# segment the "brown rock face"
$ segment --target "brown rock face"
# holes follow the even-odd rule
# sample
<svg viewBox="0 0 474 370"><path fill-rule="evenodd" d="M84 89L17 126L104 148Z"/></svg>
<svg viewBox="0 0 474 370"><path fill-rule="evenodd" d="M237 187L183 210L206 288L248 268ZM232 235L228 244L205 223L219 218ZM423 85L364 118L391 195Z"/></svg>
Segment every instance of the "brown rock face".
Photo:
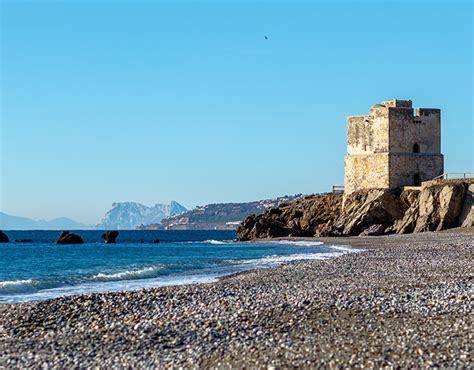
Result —
<svg viewBox="0 0 474 370"><path fill-rule="evenodd" d="M400 199L404 204L406 209L405 213L402 218L395 221L390 231L401 234L412 233L416 226L417 220L419 216L419 196L420 192L416 191L405 191L401 193Z"/></svg>
<svg viewBox="0 0 474 370"><path fill-rule="evenodd" d="M9 242L9 238L8 237L4 232L0 230L0 243L7 243Z"/></svg>
<svg viewBox="0 0 474 370"><path fill-rule="evenodd" d="M367 228L358 235L362 236L375 236L384 235L386 232L386 226L382 224L375 224Z"/></svg>
<svg viewBox="0 0 474 370"><path fill-rule="evenodd" d="M405 205L402 201L400 195L400 191L396 190L373 189L354 192L345 199L343 210L340 216L334 223L334 228L339 231L336 235L342 235L353 236L362 234L365 235L379 235L386 234L389 227L392 226L395 220L402 217L406 209ZM377 225L376 230L373 225Z"/></svg>
<svg viewBox="0 0 474 370"><path fill-rule="evenodd" d="M466 191L464 184L449 184L444 186L434 186L424 189L420 192L419 203L419 213L414 232L431 231L437 231L458 226L458 221L462 208Z"/></svg>
<svg viewBox="0 0 474 370"><path fill-rule="evenodd" d="M118 237L119 233L119 232L115 230L113 231L108 231L102 234L101 238L103 239L106 244L111 244L116 243L116 238Z"/></svg>
<svg viewBox="0 0 474 370"><path fill-rule="evenodd" d="M474 184L470 184L465 182L458 182L427 186L419 192L414 192L405 197L408 208L402 219L395 221L393 228L394 232L402 234L414 232L437 231L459 226L472 226L470 219L474 213L472 210L472 192L468 190L474 188Z"/></svg>
<svg viewBox="0 0 474 370"><path fill-rule="evenodd" d="M467 227L474 226L474 184L470 184L467 189L464 202L463 209L461 213L460 223L462 227Z"/></svg>
<svg viewBox="0 0 474 370"><path fill-rule="evenodd" d="M277 208L271 209L259 216L249 216L237 230L237 238L242 241L258 238L266 238L290 236L335 236L380 235L394 233L402 234L416 232L437 231L460 226L474 226L474 181L469 180L440 183L427 184L420 191L412 190L393 190L379 189L363 190L352 193L344 201L343 206L341 194L330 194L322 196L309 196L291 203L283 204Z"/></svg>
<svg viewBox="0 0 474 370"><path fill-rule="evenodd" d="M60 235L56 242L56 244L83 244L84 242L82 238L78 235L71 233L67 231L63 231Z"/></svg>
<svg viewBox="0 0 474 370"><path fill-rule="evenodd" d="M253 215L249 216L237 230L237 235L238 239L243 241L258 238L268 238L290 236L313 236L318 235L321 230L322 226L332 222L339 216L342 203L342 194L329 194L321 196L320 195L308 196L290 203L283 203L279 207L273 208L258 216Z"/></svg>

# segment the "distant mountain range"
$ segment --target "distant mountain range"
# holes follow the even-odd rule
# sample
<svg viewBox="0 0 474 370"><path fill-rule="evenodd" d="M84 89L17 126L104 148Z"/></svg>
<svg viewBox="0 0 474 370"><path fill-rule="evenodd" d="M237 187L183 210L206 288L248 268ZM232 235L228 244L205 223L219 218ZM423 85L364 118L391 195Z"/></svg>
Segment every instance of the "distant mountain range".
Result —
<svg viewBox="0 0 474 370"><path fill-rule="evenodd" d="M177 215L187 211L187 209L173 200L169 205L159 204L149 207L139 203L131 202L113 203L111 209L107 212L98 225L86 225L68 218L63 217L50 220L35 220L25 217L13 216L0 211L0 230L80 230L97 229L101 230L120 229L135 229L138 225L147 224L158 223L164 218Z"/></svg>
<svg viewBox="0 0 474 370"><path fill-rule="evenodd" d="M96 227L98 229L134 229L143 224L148 224L159 223L162 219L180 214L187 211L186 208L175 201L171 201L169 205L159 204L149 207L139 203L133 202L112 203L112 209L108 211Z"/></svg>
<svg viewBox="0 0 474 370"><path fill-rule="evenodd" d="M35 220L24 217L14 216L1 212L0 213L0 229L7 230L80 230L93 229L94 226L82 224L71 219L63 217L50 220Z"/></svg>
<svg viewBox="0 0 474 370"><path fill-rule="evenodd" d="M100 230L167 229L195 230L228 229L236 229L245 218L252 214L260 214L270 208L274 208L285 202L290 202L299 198L301 194L245 203L222 203L199 206L189 211L185 207L173 200L168 204L157 204L150 207L134 202L127 202L113 203L111 208L104 216L98 225L86 225L64 217L51 220L34 220L29 218L10 215L0 212L0 230L79 230L96 229Z"/></svg>
<svg viewBox="0 0 474 370"><path fill-rule="evenodd" d="M145 230L157 230L162 229L173 230L201 230L224 229L236 229L245 218L252 214L259 215L267 210L278 206L284 203L298 199L303 196L299 194L292 196L285 196L277 198L251 202L243 203L225 203L211 204L204 206L199 206L191 210L178 215L162 219L160 223L144 224L138 227L138 229Z"/></svg>

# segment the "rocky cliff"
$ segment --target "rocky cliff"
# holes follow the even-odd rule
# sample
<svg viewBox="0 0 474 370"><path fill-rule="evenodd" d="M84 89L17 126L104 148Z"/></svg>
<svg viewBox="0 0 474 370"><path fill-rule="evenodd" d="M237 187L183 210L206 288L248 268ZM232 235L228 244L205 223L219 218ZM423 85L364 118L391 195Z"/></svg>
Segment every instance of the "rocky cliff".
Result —
<svg viewBox="0 0 474 370"><path fill-rule="evenodd" d="M343 202L342 194L332 194L309 196L290 203L285 203L258 216L250 215L237 230L237 238L243 241L258 238L266 238L290 236L341 236L398 234L428 231L437 231L460 226L465 227L474 226L474 209L473 204L474 180L453 181L425 183L423 187L418 189L398 190L375 189L358 191L351 194Z"/></svg>
<svg viewBox="0 0 474 370"><path fill-rule="evenodd" d="M402 199L408 208L400 220L396 220L393 226L393 231L400 233L405 233L429 231L438 231L460 226L465 227L474 226L474 210L473 203L474 181L453 181L442 184L432 183L425 187L418 193L408 192L402 195Z"/></svg>
<svg viewBox="0 0 474 370"><path fill-rule="evenodd" d="M332 224L335 219L339 217L342 203L342 194L330 194L326 195L313 195L302 198L295 201L282 203L278 207L270 209L260 215L249 215L237 230L237 235L239 240L249 240L257 238L267 238L287 236L314 236L327 224Z"/></svg>

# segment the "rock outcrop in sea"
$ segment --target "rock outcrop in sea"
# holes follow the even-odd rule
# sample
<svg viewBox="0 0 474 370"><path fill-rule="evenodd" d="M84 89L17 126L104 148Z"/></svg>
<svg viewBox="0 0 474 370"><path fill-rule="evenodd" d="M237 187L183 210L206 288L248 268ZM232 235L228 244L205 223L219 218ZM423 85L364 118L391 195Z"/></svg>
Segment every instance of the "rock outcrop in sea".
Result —
<svg viewBox="0 0 474 370"><path fill-rule="evenodd" d="M340 215L340 211L342 204L342 194L329 194L324 196L314 195L310 195L292 202L287 202L280 204L277 208L272 208L260 215L252 215L246 218L237 231L238 240L249 240L257 238L270 238L288 236L306 236L311 237L315 235L322 226L332 223Z"/></svg>
<svg viewBox="0 0 474 370"><path fill-rule="evenodd" d="M0 243L7 243L9 242L9 238L8 237L4 232L0 230Z"/></svg>
<svg viewBox="0 0 474 370"><path fill-rule="evenodd" d="M456 180L439 183L435 182L425 183L421 189L394 190L382 189L360 190L348 195L343 203L343 195L336 193L308 196L290 203L285 203L258 216L250 215L237 230L237 239L244 241L259 238L269 238L291 236L343 236L401 234L444 230L449 228L474 226L474 209L473 204L474 180Z"/></svg>
<svg viewBox="0 0 474 370"><path fill-rule="evenodd" d="M102 234L101 238L103 239L106 244L112 244L116 243L116 238L118 237L119 233L118 231L114 230L112 231L108 231Z"/></svg>
<svg viewBox="0 0 474 370"><path fill-rule="evenodd" d="M60 235L56 242L56 244L83 244L84 242L82 238L78 235L73 233L71 233L68 231L63 231Z"/></svg>

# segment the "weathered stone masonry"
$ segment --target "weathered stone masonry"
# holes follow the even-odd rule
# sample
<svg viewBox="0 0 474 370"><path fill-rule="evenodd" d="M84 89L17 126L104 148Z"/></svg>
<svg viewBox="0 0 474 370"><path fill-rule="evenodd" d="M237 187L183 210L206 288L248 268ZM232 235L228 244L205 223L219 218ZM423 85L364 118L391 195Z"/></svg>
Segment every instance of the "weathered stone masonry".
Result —
<svg viewBox="0 0 474 370"><path fill-rule="evenodd" d="M347 118L347 153L345 157L345 196L359 189L369 189L376 188L387 189L411 185L418 185L443 173L443 157L441 153L440 120L440 109L434 109L418 108L415 115L411 100L390 100L374 105L366 116L351 116Z"/></svg>

